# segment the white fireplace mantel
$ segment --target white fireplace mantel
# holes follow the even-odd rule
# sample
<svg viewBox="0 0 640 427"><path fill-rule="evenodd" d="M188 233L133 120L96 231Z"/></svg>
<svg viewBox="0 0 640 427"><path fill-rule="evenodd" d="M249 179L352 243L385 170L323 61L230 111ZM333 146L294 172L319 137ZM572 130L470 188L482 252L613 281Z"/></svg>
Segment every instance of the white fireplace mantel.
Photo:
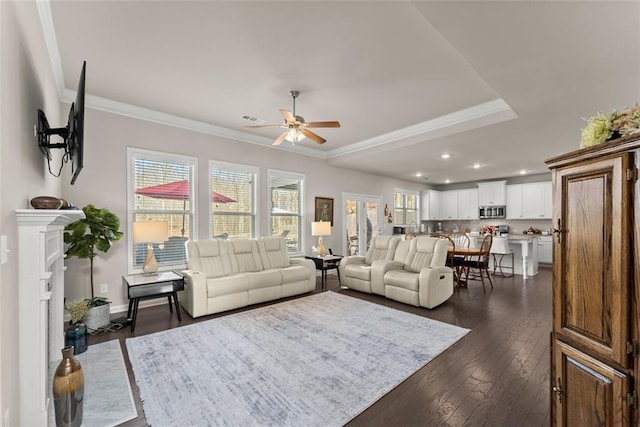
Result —
<svg viewBox="0 0 640 427"><path fill-rule="evenodd" d="M29 426L46 426L49 420L48 413L51 409L48 386L50 377L49 366L50 362L61 359L61 350L64 346L64 262L63 233L65 225L81 219L85 217L83 210L51 210L17 209L16 214L18 226L19 292L18 311L19 319L19 385L20 425Z"/></svg>

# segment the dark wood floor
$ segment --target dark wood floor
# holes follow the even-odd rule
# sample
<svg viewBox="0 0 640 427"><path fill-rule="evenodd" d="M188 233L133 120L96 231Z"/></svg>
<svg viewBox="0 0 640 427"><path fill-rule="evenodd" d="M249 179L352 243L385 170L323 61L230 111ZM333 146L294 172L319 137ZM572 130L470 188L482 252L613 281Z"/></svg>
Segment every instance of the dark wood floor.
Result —
<svg viewBox="0 0 640 427"><path fill-rule="evenodd" d="M328 287L345 294L398 309L471 329L470 333L394 389L349 423L349 427L364 426L538 426L549 425L549 334L551 330L551 269L542 268L537 276L524 280L519 276L506 279L494 278L494 289L484 293L480 282L472 282L468 287L456 290L452 298L444 304L432 310L409 306L380 297L347 290L340 290L335 276L329 276ZM88 337L89 344L119 338L125 358L139 417L122 425L127 426L146 426L138 389L128 359L124 339L211 319L227 313L193 319L183 311L181 324L174 315L170 317L167 305L144 308L139 311L135 334L131 335L129 327L116 331Z"/></svg>

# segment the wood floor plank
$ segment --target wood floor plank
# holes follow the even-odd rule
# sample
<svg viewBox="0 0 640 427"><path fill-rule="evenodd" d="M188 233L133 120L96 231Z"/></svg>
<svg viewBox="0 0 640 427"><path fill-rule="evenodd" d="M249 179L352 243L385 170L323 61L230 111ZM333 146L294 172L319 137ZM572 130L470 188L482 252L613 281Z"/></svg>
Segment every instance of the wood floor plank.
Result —
<svg viewBox="0 0 640 427"><path fill-rule="evenodd" d="M524 281L519 275L512 278L494 278L494 288L484 292L480 283L471 282L468 287L456 290L452 298L444 304L432 310L410 306L375 295L340 289L335 275L329 275L327 288L361 299L471 329L470 333L349 422L347 426L541 426L549 424L549 333L551 329L551 269L541 268L539 274ZM119 338L122 346L139 417L122 425L132 427L147 426L124 342L126 338L178 327L246 310L242 309L194 319L183 312L182 322L178 322L175 314L170 315L167 305L139 309L135 335L128 328L87 338L90 344ZM320 277L316 291L320 293Z"/></svg>

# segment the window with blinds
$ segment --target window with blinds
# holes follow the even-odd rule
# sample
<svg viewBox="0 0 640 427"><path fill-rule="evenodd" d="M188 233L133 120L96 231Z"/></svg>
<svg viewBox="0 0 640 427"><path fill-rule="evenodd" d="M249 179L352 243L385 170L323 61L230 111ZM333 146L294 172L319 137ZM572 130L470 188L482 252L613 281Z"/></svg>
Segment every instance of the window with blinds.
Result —
<svg viewBox="0 0 640 427"><path fill-rule="evenodd" d="M212 200L210 209L212 222L212 238L255 238L257 234L256 208L258 168L249 166L211 161L210 166L210 171L212 194Z"/></svg>
<svg viewBox="0 0 640 427"><path fill-rule="evenodd" d="M135 272L141 268L146 255L148 243L152 243L155 256L161 270L184 266L186 262L185 242L194 235L195 213L196 209L194 200L195 188L196 158L130 148L128 152L130 171L128 186L131 192L130 203L132 215L129 226L130 246L131 253L129 270ZM168 239L160 242L136 242L132 231L134 222L143 221L166 221L168 229Z"/></svg>
<svg viewBox="0 0 640 427"><path fill-rule="evenodd" d="M419 198L419 193L415 191L403 190L394 190L394 224L407 225L412 223L417 224L419 216L418 214Z"/></svg>
<svg viewBox="0 0 640 427"><path fill-rule="evenodd" d="M304 175L286 172L268 170L269 185L270 213L270 235L275 236L283 236L287 245L289 253L302 252L302 203L303 197Z"/></svg>

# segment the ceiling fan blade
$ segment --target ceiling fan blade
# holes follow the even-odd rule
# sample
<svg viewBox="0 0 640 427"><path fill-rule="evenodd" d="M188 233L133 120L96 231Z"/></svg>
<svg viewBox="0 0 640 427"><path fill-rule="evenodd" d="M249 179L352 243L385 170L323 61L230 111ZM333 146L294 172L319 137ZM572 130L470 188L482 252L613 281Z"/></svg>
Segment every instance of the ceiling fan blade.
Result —
<svg viewBox="0 0 640 427"><path fill-rule="evenodd" d="M307 137L313 141L319 144L322 144L326 142L326 140L318 135L306 129L300 129L299 131Z"/></svg>
<svg viewBox="0 0 640 427"><path fill-rule="evenodd" d="M305 127L312 128L340 128L341 124L337 121L320 121L316 122L309 122L305 124Z"/></svg>
<svg viewBox="0 0 640 427"><path fill-rule="evenodd" d="M284 131L272 144L272 145L277 146L281 144L284 140L287 134L287 131Z"/></svg>
<svg viewBox="0 0 640 427"><path fill-rule="evenodd" d="M286 122L289 123L295 123L296 121L295 117L293 115L290 111L282 109L279 110L285 119Z"/></svg>
<svg viewBox="0 0 640 427"><path fill-rule="evenodd" d="M243 126L246 128L279 128L283 126L281 125L251 125L247 126Z"/></svg>

